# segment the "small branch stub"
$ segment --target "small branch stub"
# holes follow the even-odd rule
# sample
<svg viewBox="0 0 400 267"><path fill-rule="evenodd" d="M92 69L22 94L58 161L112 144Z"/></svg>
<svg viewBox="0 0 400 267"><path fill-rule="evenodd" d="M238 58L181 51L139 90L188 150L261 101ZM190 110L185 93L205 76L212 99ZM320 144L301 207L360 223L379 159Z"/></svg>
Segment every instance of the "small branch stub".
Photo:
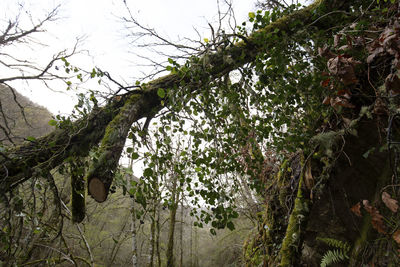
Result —
<svg viewBox="0 0 400 267"><path fill-rule="evenodd" d="M94 178L90 179L88 187L89 193L97 202L101 202L100 203L105 201L107 197L107 191L104 183L99 179L95 177L92 177Z"/></svg>

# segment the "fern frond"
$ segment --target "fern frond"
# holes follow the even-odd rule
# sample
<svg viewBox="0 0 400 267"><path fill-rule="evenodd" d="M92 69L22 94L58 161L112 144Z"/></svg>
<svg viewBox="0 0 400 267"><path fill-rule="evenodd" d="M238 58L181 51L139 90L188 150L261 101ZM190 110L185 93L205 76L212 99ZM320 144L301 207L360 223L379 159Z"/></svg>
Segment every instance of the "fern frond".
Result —
<svg viewBox="0 0 400 267"><path fill-rule="evenodd" d="M351 249L350 245L346 242L332 238L325 238L317 237L317 240L321 241L331 247L335 248L337 249L327 251L322 258L320 266L322 267L326 267L334 263L338 263L345 260L349 259L348 253Z"/></svg>
<svg viewBox="0 0 400 267"><path fill-rule="evenodd" d="M317 240L319 240L332 247L342 250L347 253L350 249L351 248L349 244L346 242L332 238L325 238L317 237Z"/></svg>
<svg viewBox="0 0 400 267"><path fill-rule="evenodd" d="M343 251L338 249L334 250L330 250L326 252L321 261L320 267L326 267L334 263L338 263L345 260L349 259L348 255Z"/></svg>

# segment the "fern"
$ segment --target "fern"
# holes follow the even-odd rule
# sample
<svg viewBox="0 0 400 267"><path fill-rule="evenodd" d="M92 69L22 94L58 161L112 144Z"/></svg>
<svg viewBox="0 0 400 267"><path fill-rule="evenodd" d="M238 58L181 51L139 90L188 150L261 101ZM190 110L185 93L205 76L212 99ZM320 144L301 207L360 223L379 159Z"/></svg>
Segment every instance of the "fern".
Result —
<svg viewBox="0 0 400 267"><path fill-rule="evenodd" d="M350 250L350 246L347 242L343 242L343 241L331 238L321 238L317 237L317 240L319 240L336 249L327 251L322 258L320 266L322 267L326 267L334 263L337 263L349 259L348 253Z"/></svg>
<svg viewBox="0 0 400 267"><path fill-rule="evenodd" d="M321 261L320 267L326 267L332 264L333 263L337 263L348 259L349 258L346 252L337 249L333 250L330 250L325 253Z"/></svg>

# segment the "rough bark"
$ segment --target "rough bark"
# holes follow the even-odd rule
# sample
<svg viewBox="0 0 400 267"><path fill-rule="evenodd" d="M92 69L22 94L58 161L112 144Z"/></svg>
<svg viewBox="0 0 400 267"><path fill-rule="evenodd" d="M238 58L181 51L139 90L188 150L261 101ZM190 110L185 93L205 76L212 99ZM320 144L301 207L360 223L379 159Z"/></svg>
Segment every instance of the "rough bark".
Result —
<svg viewBox="0 0 400 267"><path fill-rule="evenodd" d="M280 19L239 42L218 53L208 55L199 62L203 64L195 64L189 68L191 72L187 75L170 74L148 83L142 93L132 100L133 93L127 93L118 101L112 101L104 107L96 109L87 117L72 123L71 127L56 130L50 134L33 142L27 143L15 148L10 148L0 154L0 175L1 179L0 188L2 192L6 192L35 175L40 175L44 169L48 170L56 167L61 164L67 157L76 155L86 156L91 148L99 144L110 122L119 116L128 118L129 124L149 115L150 112L157 112L162 108L160 99L157 94L158 88L168 88L173 89L185 86L197 90L204 84L211 80L218 78L241 66L254 60L258 53L266 51L270 48L279 45L280 37L291 35L312 23L314 27L322 31L332 26L328 23L324 23L328 16L320 18L323 14L314 13L320 4L330 2L320 0L305 8ZM127 122L121 131L111 124L109 128L111 133L119 132L115 146L106 136L102 143L100 159L104 162L111 156L112 162L106 175L98 176L103 168L98 164L93 165L89 174L89 187L95 188L97 201L103 201L107 196L109 185L112 180L112 174L116 160L120 155L122 141L125 135ZM269 34L273 34L276 38L265 38ZM132 102L125 107L125 103L129 98ZM110 156L110 151L114 149L115 154ZM198 75L196 79L190 73ZM333 10L325 7L325 10L331 11ZM332 15L328 20L332 21Z"/></svg>

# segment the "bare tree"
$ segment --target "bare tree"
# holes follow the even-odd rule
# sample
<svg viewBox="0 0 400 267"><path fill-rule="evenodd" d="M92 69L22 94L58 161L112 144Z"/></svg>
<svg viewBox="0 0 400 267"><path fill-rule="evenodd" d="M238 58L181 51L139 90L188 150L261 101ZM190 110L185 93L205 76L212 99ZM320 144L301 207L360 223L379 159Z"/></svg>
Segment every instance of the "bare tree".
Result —
<svg viewBox="0 0 400 267"><path fill-rule="evenodd" d="M24 6L21 6L18 15L4 23L0 23L0 68L2 71L0 75L0 84L12 93L14 103L20 110L21 114L24 119L26 124L30 125L25 113L24 106L18 101L17 97L15 84L23 82L28 83L32 81L40 81L46 88L51 88L50 81L58 80L64 80L69 77L68 73L60 73L55 65L57 61L61 60L65 61L77 52L79 41L79 37L72 49L60 51L48 58L47 62L41 64L34 60L29 59L22 53L17 52L30 49L34 51L45 48L47 45L40 40L40 33L44 33L47 25L57 20L60 6L57 6L46 14L43 18L37 19L32 16L28 11L24 10ZM8 118L0 99L0 130L7 138L10 143L14 144L15 142ZM26 20L30 22L29 25L21 22Z"/></svg>

